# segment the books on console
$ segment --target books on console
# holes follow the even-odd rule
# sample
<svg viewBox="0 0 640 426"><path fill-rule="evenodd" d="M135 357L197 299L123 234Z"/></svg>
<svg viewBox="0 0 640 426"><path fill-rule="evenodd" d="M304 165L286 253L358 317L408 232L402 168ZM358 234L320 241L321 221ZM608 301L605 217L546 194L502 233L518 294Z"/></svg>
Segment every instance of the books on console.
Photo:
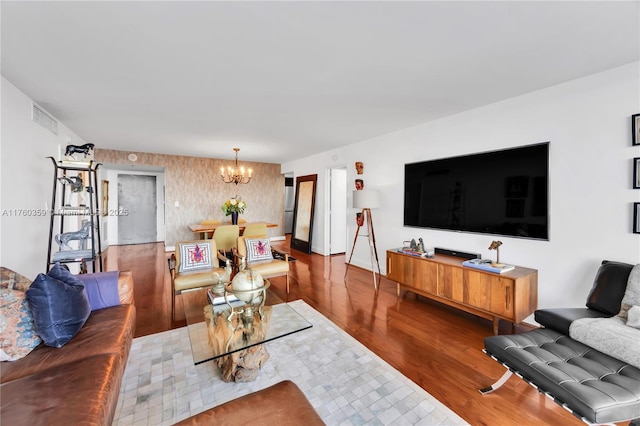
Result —
<svg viewBox="0 0 640 426"><path fill-rule="evenodd" d="M501 266L497 266L494 264L492 264L490 260L482 259L470 259L463 262L462 265L468 267L495 273L502 273L513 270L515 267L514 265L504 264Z"/></svg>
<svg viewBox="0 0 640 426"><path fill-rule="evenodd" d="M401 247L396 249L397 252L414 256L419 257L433 258L434 256L434 249L432 248L426 248L424 252L418 251L418 250L407 247Z"/></svg>

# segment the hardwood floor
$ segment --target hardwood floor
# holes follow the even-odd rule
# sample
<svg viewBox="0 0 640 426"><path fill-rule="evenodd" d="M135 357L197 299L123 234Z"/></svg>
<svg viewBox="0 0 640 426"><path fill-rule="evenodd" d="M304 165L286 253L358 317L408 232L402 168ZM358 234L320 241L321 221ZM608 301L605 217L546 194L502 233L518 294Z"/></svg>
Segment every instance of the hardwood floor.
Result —
<svg viewBox="0 0 640 426"><path fill-rule="evenodd" d="M473 425L582 425L581 421L521 380L513 376L498 392L482 396L477 390L493 383L503 374L504 368L482 353L483 339L492 333L491 322L434 302L409 292L402 292L400 298L396 297L395 283L383 278L378 293L374 292L371 272L351 266L348 273L347 286L344 282L345 255L325 257L315 254L310 255L290 249L287 241L273 243L274 247L288 251L298 260L291 263L291 291L287 296L284 277L273 278L271 289L284 301L302 299ZM180 296L176 303L176 322L171 321L171 287L166 260L171 253L165 253L163 243L108 247L105 258L107 270L133 270L137 314L136 337L185 326ZM510 324L502 323L500 333L510 333Z"/></svg>

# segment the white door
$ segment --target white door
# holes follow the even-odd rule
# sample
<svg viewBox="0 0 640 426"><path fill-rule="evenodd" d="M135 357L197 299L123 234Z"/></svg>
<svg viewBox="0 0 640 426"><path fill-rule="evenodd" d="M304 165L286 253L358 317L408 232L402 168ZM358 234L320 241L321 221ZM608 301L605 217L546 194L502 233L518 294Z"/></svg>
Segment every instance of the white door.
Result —
<svg viewBox="0 0 640 426"><path fill-rule="evenodd" d="M330 254L346 253L346 241L347 231L346 227L347 211L347 170L343 168L341 169L331 169L330 174Z"/></svg>
<svg viewBox="0 0 640 426"><path fill-rule="evenodd" d="M156 175L142 175L118 174L118 203L119 207L118 226L118 244L134 244L156 242L158 237L157 228L157 192Z"/></svg>

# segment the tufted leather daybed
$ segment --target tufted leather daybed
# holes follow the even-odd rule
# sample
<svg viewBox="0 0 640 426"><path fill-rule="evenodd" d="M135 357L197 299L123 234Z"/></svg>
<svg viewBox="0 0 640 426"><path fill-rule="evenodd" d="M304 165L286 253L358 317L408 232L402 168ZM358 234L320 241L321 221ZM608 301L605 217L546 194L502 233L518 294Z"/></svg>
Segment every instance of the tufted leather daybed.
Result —
<svg viewBox="0 0 640 426"><path fill-rule="evenodd" d="M640 426L640 369L626 362L599 351L570 337L571 323L582 318L606 318L618 315L633 265L604 261L599 270L587 302L587 308L549 309L536 311L535 318L544 328L521 334L486 337L485 342L485 352L508 369L504 376L493 385L480 391L484 394L496 390L514 373L586 422L598 424L633 420L631 424ZM631 342L622 343L635 346L636 341L640 351L640 330L634 329Z"/></svg>

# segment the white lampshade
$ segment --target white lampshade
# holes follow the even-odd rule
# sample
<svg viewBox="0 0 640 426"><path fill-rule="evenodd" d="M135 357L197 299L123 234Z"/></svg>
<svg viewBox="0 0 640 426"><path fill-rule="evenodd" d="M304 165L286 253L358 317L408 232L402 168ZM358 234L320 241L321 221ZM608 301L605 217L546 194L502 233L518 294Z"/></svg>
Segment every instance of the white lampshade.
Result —
<svg viewBox="0 0 640 426"><path fill-rule="evenodd" d="M353 193L353 208L380 208L380 196L378 190L354 190Z"/></svg>

